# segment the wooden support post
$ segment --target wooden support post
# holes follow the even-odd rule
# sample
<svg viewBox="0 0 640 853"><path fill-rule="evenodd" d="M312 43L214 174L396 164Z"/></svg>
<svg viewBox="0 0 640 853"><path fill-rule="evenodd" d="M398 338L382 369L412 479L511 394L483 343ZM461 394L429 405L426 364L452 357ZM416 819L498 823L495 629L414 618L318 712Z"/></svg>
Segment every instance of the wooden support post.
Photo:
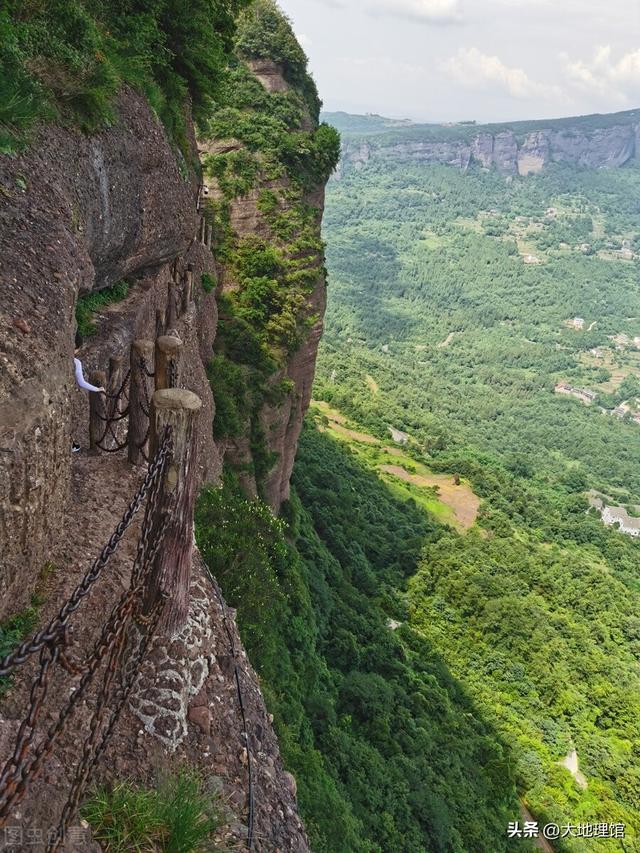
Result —
<svg viewBox="0 0 640 853"><path fill-rule="evenodd" d="M199 241L204 244L206 236L206 223L204 215L202 215L200 220L199 237Z"/></svg>
<svg viewBox="0 0 640 853"><path fill-rule="evenodd" d="M130 355L129 416L128 443L128 459L131 464L142 465L145 461L145 456L149 443L150 415L150 408L153 391L153 379L147 375L152 369L154 348L152 342L145 340L136 340L131 344Z"/></svg>
<svg viewBox="0 0 640 853"><path fill-rule="evenodd" d="M207 223L206 228L206 237L205 242L208 249L210 250L212 249L213 231L213 227Z"/></svg>
<svg viewBox="0 0 640 853"><path fill-rule="evenodd" d="M89 436L90 449L94 450L98 448L98 443L105 433L107 413L107 401L105 395L100 392L90 392L89 398L90 406L90 413ZM92 371L89 376L89 383L97 387L105 388L107 383L106 373L103 371Z"/></svg>
<svg viewBox="0 0 640 853"><path fill-rule="evenodd" d="M167 602L159 626L167 636L174 636L185 627L189 614L190 584L193 544L193 522L197 483L197 422L202 403L199 397L190 391L179 389L166 389L155 392L152 403L152 441L151 452L155 455L164 435L166 426L170 426L173 446L173 456L165 471L158 498L158 515L166 514L165 533L161 548L153 567L146 605L148 611L152 608L161 594L167 595Z"/></svg>
<svg viewBox="0 0 640 853"><path fill-rule="evenodd" d="M178 317L177 310L177 290L175 284L171 282L168 288L168 296L166 320L167 330L175 328Z"/></svg>
<svg viewBox="0 0 640 853"><path fill-rule="evenodd" d="M109 361L109 372L108 376L106 408L107 412L107 418L112 419L117 418L121 411L121 400L115 398L122 385L124 377L124 358L119 356L117 357L111 357ZM110 447L115 447L117 440L114 436L108 435L108 443ZM113 434L117 436L120 423L118 420L113 426Z"/></svg>
<svg viewBox="0 0 640 853"><path fill-rule="evenodd" d="M161 309L156 309L156 331L155 338L159 337L163 335L165 331L165 312Z"/></svg>
<svg viewBox="0 0 640 853"><path fill-rule="evenodd" d="M120 412L120 400L115 399L115 396L121 388L124 377L124 358L120 356L115 357L111 357L109 361L109 375L107 389L109 397L107 404L107 408L109 417L117 416Z"/></svg>
<svg viewBox="0 0 640 853"><path fill-rule="evenodd" d="M182 313L186 313L193 299L193 266L189 264L184 276L182 296Z"/></svg>
<svg viewBox="0 0 640 853"><path fill-rule="evenodd" d="M179 376L179 364L181 352L183 344L179 337L172 335L162 336L156 340L155 351L155 387L156 391L176 387Z"/></svg>

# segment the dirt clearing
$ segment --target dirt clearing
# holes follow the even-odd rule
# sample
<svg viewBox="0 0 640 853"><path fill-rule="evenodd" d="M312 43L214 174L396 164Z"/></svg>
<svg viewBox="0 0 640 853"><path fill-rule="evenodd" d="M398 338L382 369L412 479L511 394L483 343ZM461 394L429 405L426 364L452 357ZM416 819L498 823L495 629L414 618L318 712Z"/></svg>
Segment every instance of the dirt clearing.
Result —
<svg viewBox="0 0 640 853"><path fill-rule="evenodd" d="M453 478L446 475L430 474L411 474L399 465L384 465L379 468L382 472L390 474L406 482L419 487L437 487L439 500L452 509L460 527L466 530L470 529L477 519L480 505L480 500L466 484L455 485Z"/></svg>

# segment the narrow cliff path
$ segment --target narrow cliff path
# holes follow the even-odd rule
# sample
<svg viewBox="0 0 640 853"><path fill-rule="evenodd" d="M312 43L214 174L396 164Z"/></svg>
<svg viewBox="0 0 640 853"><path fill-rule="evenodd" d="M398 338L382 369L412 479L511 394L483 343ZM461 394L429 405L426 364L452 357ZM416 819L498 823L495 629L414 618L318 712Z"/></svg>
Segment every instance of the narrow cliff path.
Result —
<svg viewBox="0 0 640 853"><path fill-rule="evenodd" d="M195 553L192 582L192 611L188 627L173 643L157 638L130 703L122 715L94 779L99 784L127 780L153 789L159 778L191 766L202 776L207 791L218 802L223 821L215 841L225 849L246 849L249 786L248 763L234 671L224 619L225 615L238 653L254 779L255 821L254 850L307 851L304 829L298 817L293 779L282 768L277 744L255 675L242 648L232 611L223 607L207 576L199 552ZM128 465L125 453L106 454L83 451L73 457L72 500L65 520L61 547L51 554L41 592L45 599L39 621L43 625L60 609L106 542L143 479L145 470ZM61 736L41 778L34 785L8 825L22 826L24 839L54 828L66 799L95 704L93 693L77 710L69 727ZM70 657L77 660L91 647L116 600L128 586L141 518L130 527L102 576L78 610L77 628L71 638ZM35 661L25 666L0 704L0 757L6 758L27 707L30 685L37 666ZM58 667L42 720L43 730L51 724L77 681ZM76 817L71 834L82 841L66 843L67 853L90 853L101 848L90 840L89 829ZM178 681L171 693L161 683L163 665L169 664ZM32 851L44 850L44 846L31 843L23 848Z"/></svg>
<svg viewBox="0 0 640 853"><path fill-rule="evenodd" d="M155 637L140 670L136 686L115 727L104 756L89 779L93 785L126 782L154 789L160 777L191 768L198 773L220 812L221 822L216 844L223 849L247 849L250 800L253 806L253 850L305 853L309 846L297 809L295 780L282 766L277 739L260 690L259 680L246 657L232 611L227 607L195 550L192 571L189 620L177 638ZM146 468L129 466L125 451L109 453L87 451L89 408L87 396L74 386L72 360L63 358L55 384L61 406L48 406L49 415L60 433L56 450L61 476L47 479L61 488L55 508L43 503L29 533L45 556L33 562L39 572L44 563L39 592L45 597L37 620L40 628L55 616L104 547L145 476ZM198 286L205 272L216 278L216 265L208 242L195 237L170 261L149 268L133 283L124 302L95 316L96 329L79 354L87 377L92 370L105 370L111 358L128 359L132 340L157 338L159 313L169 325L171 287L190 269ZM24 850L43 851L45 845L34 842L55 828L68 797L97 703L97 689L103 678L104 663L84 700L80 701L68 726L59 737L41 775L8 822L29 839ZM173 325L183 342L179 384L195 392L203 402L197 439L198 483L218 481L222 463L212 432L214 402L205 367L211 357L218 315L215 291L196 286L191 304L183 306ZM102 575L75 614L68 658L83 664L130 580L141 518L130 527ZM39 669L37 655L15 674L14 684L0 700L0 760L3 765L15 748L16 736L28 710L31 686ZM33 746L48 732L79 683L79 676L55 665ZM77 817L71 824L80 841L66 843L66 851L95 851ZM14 613L27 597L23 588L14 602ZM70 439L80 442L81 453L71 454ZM164 242L156 247L164 259L170 250ZM247 730L239 701L238 681L241 687ZM39 488L42 480L33 475L28 482Z"/></svg>

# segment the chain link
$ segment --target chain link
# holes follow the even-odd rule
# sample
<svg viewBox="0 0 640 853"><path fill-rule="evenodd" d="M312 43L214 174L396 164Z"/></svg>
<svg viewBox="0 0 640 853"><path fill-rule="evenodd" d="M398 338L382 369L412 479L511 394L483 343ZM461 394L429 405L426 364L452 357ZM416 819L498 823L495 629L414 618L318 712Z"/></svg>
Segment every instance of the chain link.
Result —
<svg viewBox="0 0 640 853"><path fill-rule="evenodd" d="M145 448L147 448L151 429L151 405L146 381L141 382L143 391L144 401L141 401L140 406L142 412L147 419L147 427L145 435L142 441L136 445L144 460L148 463L149 459L148 454ZM155 372L149 371L145 360L141 355L140 362L140 367L143 375L151 378L155 376Z"/></svg>
<svg viewBox="0 0 640 853"><path fill-rule="evenodd" d="M123 450L128 444L128 437L125 437L124 441L119 441L117 434L114 430L113 424L117 422L123 418L116 418L108 421L104 432L100 440L96 442L96 446L103 451L109 453L114 453ZM104 442L107 436L109 433L113 442L113 447L106 446Z"/></svg>
<svg viewBox="0 0 640 853"><path fill-rule="evenodd" d="M129 416L129 396L128 391L131 372L130 367L115 394L105 393L107 404L107 412L105 416L98 413L98 417L105 425L103 434L96 443L97 447L106 452L111 453L119 452L127 446L127 438L122 441L117 436L117 424ZM120 411L120 400L124 400L127 405ZM105 444L109 436L110 440Z"/></svg>
<svg viewBox="0 0 640 853"><path fill-rule="evenodd" d="M148 377L151 378L155 377L155 371L150 371L143 356L140 356L140 364L142 372Z"/></svg>
<svg viewBox="0 0 640 853"><path fill-rule="evenodd" d="M118 402L123 397L128 400L128 396L126 392L129 383L131 370L130 371L130 367L126 375L123 380L119 389L115 394L109 394L108 391L105 395L107 399Z"/></svg>
<svg viewBox="0 0 640 853"><path fill-rule="evenodd" d="M31 688L28 708L17 735L15 747L0 775L0 826L5 824L10 814L24 798L28 788L38 777L56 742L76 708L86 695L105 659L106 663L79 763L59 823L57 832L47 847L48 853L55 853L61 845L65 830L74 816L91 774L106 746L133 686L142 660L161 617L167 597L161 592L149 613L145 613L153 566L163 541L169 521L170 506L161 507L159 499L161 482L173 449L170 430L166 430L161 447L151 464L146 478L102 552L56 617L41 631L2 661L0 672L4 676L39 650L39 669ZM145 498L147 502L129 587L114 606L90 654L80 665L68 658L69 619L100 576ZM37 727L49 689L51 674L57 664L79 679L53 725L36 743ZM124 652L132 643L135 649L128 657ZM135 631L141 636L135 646Z"/></svg>
<svg viewBox="0 0 640 853"><path fill-rule="evenodd" d="M148 389L146 381L142 381L141 384L143 392L144 400L140 405L143 414L148 418L150 417L150 409L151 407L149 397ZM155 372L152 373L148 371L145 359L141 355L140 360L140 368L144 376L150 377L150 378L155 376ZM145 438L145 444L147 439Z"/></svg>
<svg viewBox="0 0 640 853"><path fill-rule="evenodd" d="M115 552L124 534L132 522L152 487L161 477L167 458L173 450L170 436L166 434L155 458L149 467L145 480L125 511L121 520L105 546L61 610L46 627L0 661L0 677L8 675L17 666L22 664L33 654L40 651L48 643L58 640L71 615L75 612L101 574Z"/></svg>

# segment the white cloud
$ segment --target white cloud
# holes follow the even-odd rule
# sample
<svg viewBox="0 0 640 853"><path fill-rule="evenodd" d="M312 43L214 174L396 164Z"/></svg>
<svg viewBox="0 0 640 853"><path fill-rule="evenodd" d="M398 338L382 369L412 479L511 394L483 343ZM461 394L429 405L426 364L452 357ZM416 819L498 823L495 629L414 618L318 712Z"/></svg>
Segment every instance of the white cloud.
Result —
<svg viewBox="0 0 640 853"><path fill-rule="evenodd" d="M532 80L523 69L507 66L499 57L485 54L475 48L462 49L443 63L442 69L467 88L484 90L497 88L517 99L526 99L540 97L559 99L563 96L560 87L543 84Z"/></svg>
<svg viewBox="0 0 640 853"><path fill-rule="evenodd" d="M570 82L583 91L610 100L617 106L635 104L640 100L640 49L624 54L618 60L613 59L611 45L598 47L590 61L574 60L565 54L563 56L565 73Z"/></svg>
<svg viewBox="0 0 640 853"><path fill-rule="evenodd" d="M362 5L372 14L386 14L406 18L423 23L431 23L442 24L455 23L461 21L460 6L460 0L373 0L373 2L366 2Z"/></svg>

